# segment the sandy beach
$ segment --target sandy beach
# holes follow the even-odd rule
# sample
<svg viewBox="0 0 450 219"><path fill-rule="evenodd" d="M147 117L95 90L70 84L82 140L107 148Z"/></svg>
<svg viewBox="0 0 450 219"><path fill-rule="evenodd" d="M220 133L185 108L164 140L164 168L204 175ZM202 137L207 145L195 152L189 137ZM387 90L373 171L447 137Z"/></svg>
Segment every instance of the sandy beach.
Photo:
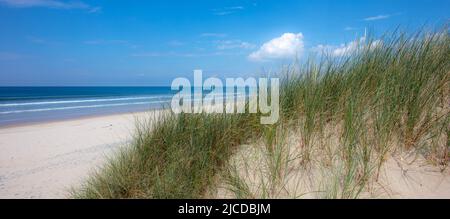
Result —
<svg viewBox="0 0 450 219"><path fill-rule="evenodd" d="M159 115L162 111L110 115L69 120L5 127L0 128L0 187L0 198L29 198L33 199L48 198L68 198L70 188L79 186L93 170L102 166L109 155L121 147L127 145L133 135L136 118L148 118L152 115ZM428 165L424 159L412 165L398 159L390 159L385 166L380 181L371 186L381 194L375 194L375 197L396 198L448 198L450 189L450 174L449 170L440 173L439 168ZM222 193L212 198L230 198ZM261 166L260 164L250 165L255 168ZM252 152L255 157L259 152ZM255 173L260 171L253 170L249 172Z"/></svg>
<svg viewBox="0 0 450 219"><path fill-rule="evenodd" d="M124 145L130 140L134 127L135 118L147 115L146 113L130 113L77 119L7 127L0 127L0 198L67 198L69 188L78 184L94 169L102 164L110 153Z"/></svg>

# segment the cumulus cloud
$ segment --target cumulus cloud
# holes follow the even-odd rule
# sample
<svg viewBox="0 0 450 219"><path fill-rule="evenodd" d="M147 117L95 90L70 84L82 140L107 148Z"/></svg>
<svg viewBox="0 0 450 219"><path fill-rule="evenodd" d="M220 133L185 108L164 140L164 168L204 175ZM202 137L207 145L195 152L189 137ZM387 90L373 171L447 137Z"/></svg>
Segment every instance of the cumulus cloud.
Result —
<svg viewBox="0 0 450 219"><path fill-rule="evenodd" d="M342 44L337 48L333 50L332 54L335 56L341 56L349 54L354 52L358 50L359 47L364 44L365 40L365 37L362 37L358 40L357 40L350 42L346 44Z"/></svg>
<svg viewBox="0 0 450 219"><path fill-rule="evenodd" d="M304 49L303 34L301 33L293 34L295 33L285 33L281 36L273 39L263 44L258 50L254 52L249 55L249 59L255 61L262 61L270 59L293 58L297 55L301 55Z"/></svg>
<svg viewBox="0 0 450 219"><path fill-rule="evenodd" d="M0 0L0 3L11 7L21 8L40 7L50 8L57 9L82 9L86 10L91 13L99 12L102 9L99 7L94 7L87 4L81 1L72 1L50 0Z"/></svg>
<svg viewBox="0 0 450 219"><path fill-rule="evenodd" d="M367 41L366 37L362 37L358 39L350 42L348 43L338 45L340 46L324 45L319 45L315 47L312 49L314 52L318 52L324 54L328 54L336 57L350 55L353 53L357 52L369 46L370 48L374 48L379 45L380 45L381 41L380 40L376 40L371 42L365 42Z"/></svg>

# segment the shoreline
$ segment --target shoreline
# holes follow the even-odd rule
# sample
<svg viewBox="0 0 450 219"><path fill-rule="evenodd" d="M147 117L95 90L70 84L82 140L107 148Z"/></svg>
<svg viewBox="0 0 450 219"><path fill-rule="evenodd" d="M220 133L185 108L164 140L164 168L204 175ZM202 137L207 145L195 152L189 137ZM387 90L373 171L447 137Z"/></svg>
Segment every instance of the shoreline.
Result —
<svg viewBox="0 0 450 219"><path fill-rule="evenodd" d="M68 198L68 189L79 185L93 171L102 166L111 154L122 146L127 145L132 138L136 117L147 117L151 115L161 113L165 109L155 109L146 111L101 115L96 115L62 120L12 125L0 127L0 167L0 198Z"/></svg>
<svg viewBox="0 0 450 219"><path fill-rule="evenodd" d="M144 110L140 110L125 112L110 112L102 113L91 115L81 115L70 118L58 118L50 119L39 121L21 122L9 124L0 125L0 130L5 129L18 127L29 126L47 124L55 123L66 122L77 120L82 120L114 116L138 114L144 114L150 112L167 110L168 109L160 108L153 108L151 109Z"/></svg>

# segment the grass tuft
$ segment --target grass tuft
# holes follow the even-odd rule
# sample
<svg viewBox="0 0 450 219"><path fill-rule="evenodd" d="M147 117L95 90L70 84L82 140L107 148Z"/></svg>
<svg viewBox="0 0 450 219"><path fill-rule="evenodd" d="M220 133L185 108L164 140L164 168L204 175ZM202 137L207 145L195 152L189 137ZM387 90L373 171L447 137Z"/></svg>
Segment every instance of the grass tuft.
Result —
<svg viewBox="0 0 450 219"><path fill-rule="evenodd" d="M422 32L412 35L396 32L377 40L367 40L358 51L339 58L325 55L284 69L280 74L283 80L280 92L281 118L276 125L259 125L259 114L162 114L154 122L144 121L137 122L136 134L132 144L118 153L106 166L93 175L79 188L73 189L72 198L204 198L209 189L224 182L234 198L302 197L312 193L312 197L339 198L356 198L370 191L372 184L378 180L381 167L390 155L403 152L414 153L424 157L432 164L445 169L450 161L450 117L450 38L446 27L442 31ZM230 161L243 148L238 146L257 142L263 147L244 156L239 165Z"/></svg>

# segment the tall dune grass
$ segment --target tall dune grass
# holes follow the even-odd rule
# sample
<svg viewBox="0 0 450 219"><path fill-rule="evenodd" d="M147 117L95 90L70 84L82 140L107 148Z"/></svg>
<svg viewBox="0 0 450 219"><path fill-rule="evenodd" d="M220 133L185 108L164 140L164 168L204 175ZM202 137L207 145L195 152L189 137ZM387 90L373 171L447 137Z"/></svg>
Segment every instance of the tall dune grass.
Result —
<svg viewBox="0 0 450 219"><path fill-rule="evenodd" d="M295 162L296 168L315 169L315 163L319 163L327 170L321 172L322 182L318 184L319 195L314 197L339 198L357 198L369 187L371 181L376 181L381 167L389 155L398 151L405 151L425 157L430 163L445 170L450 160L450 117L450 38L446 27L442 31L424 32L413 35L394 33L376 41L368 40L358 51L339 58L323 55L320 60L314 59L285 69L280 75L283 79L280 96L281 115L279 123L270 126L259 124L259 114L164 114L153 124L147 121L139 121L133 143L119 153L79 188L72 190L73 198L204 198L208 190L224 180L235 198L280 197L281 190L287 191L286 186L276 187L286 181L286 177L296 178L289 169L290 163ZM266 170L262 172L257 195L248 180L242 177L241 168L230 163L230 159L243 144L250 144L254 142L263 142ZM298 137L296 144L285 139L294 134L288 130L294 130ZM302 195L285 192L287 197L297 198ZM295 157L291 151L296 151Z"/></svg>

